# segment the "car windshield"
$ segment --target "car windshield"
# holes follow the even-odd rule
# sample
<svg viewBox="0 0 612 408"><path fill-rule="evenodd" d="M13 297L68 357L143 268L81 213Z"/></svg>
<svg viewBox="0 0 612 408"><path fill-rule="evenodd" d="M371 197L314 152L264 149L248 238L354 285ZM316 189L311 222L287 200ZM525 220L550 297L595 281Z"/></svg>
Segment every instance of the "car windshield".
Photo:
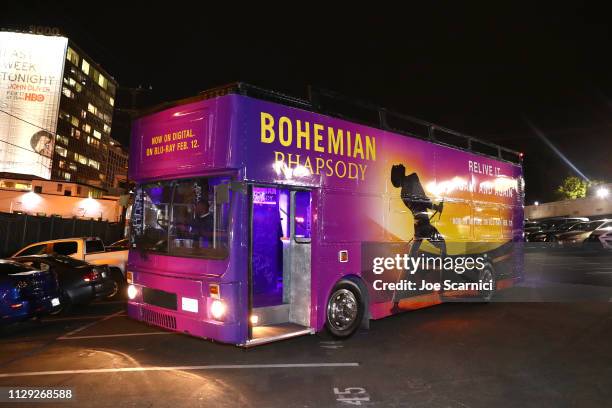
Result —
<svg viewBox="0 0 612 408"><path fill-rule="evenodd" d="M567 224L560 225L557 229L557 230L562 232L570 230L577 224L575 223L565 223Z"/></svg>
<svg viewBox="0 0 612 408"><path fill-rule="evenodd" d="M588 222L576 224L572 229L574 231L593 231L603 223L600 221L591 221L593 222Z"/></svg>
<svg viewBox="0 0 612 408"><path fill-rule="evenodd" d="M177 256L187 256L211 258L223 258L227 256L228 236L229 196L224 198L220 191L230 191L224 188L229 181L229 177L202 178L159 182L141 185L137 188L132 216L132 225L133 241L137 249L162 253Z"/></svg>
<svg viewBox="0 0 612 408"><path fill-rule="evenodd" d="M102 241L98 239L92 239L90 240L86 240L85 243L85 247L86 253L104 252L105 249Z"/></svg>

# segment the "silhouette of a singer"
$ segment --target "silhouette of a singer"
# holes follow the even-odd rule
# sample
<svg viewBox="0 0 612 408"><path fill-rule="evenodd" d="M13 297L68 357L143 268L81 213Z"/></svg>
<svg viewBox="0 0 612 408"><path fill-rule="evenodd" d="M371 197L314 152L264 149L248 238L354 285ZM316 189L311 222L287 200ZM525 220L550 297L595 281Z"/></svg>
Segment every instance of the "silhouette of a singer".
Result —
<svg viewBox="0 0 612 408"><path fill-rule="evenodd" d="M444 238L435 227L431 224L431 220L428 210L432 210L441 215L443 208L443 203L434 204L430 198L426 195L424 190L416 173L406 174L406 170L403 164L392 165L391 174L391 182L394 187L401 188L400 196L403 202L412 213L414 217L414 233L413 244L410 251L410 256L415 258L423 240L427 240L440 250L440 256L446 257L446 244ZM396 298L395 292L393 298L394 304L393 309L397 309L399 301Z"/></svg>

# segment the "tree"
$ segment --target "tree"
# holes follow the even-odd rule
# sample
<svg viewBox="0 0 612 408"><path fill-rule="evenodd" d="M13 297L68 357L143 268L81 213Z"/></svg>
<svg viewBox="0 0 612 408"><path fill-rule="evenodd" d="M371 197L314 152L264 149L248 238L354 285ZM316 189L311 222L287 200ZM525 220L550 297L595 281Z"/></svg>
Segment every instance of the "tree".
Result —
<svg viewBox="0 0 612 408"><path fill-rule="evenodd" d="M563 180L562 184L558 187L557 192L565 199L572 199L582 198L586 197L587 190L589 183L576 176L568 176Z"/></svg>

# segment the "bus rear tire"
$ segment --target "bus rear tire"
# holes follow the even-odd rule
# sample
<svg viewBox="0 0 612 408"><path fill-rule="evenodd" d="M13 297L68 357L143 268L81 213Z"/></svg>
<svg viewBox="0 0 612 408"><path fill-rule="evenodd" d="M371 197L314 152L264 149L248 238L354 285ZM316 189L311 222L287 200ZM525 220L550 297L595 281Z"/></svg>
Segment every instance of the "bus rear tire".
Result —
<svg viewBox="0 0 612 408"><path fill-rule="evenodd" d="M359 327L363 318L365 309L364 297L359 287L354 281L344 279L338 282L333 289L327 303L326 310L326 328L331 335L337 338L349 338Z"/></svg>
<svg viewBox="0 0 612 408"><path fill-rule="evenodd" d="M493 297L495 293L496 289L496 283L495 274L493 269L491 265L486 264L484 268L479 271L479 281L486 282L492 282L492 290L483 290L479 291L478 297L481 303L489 303Z"/></svg>

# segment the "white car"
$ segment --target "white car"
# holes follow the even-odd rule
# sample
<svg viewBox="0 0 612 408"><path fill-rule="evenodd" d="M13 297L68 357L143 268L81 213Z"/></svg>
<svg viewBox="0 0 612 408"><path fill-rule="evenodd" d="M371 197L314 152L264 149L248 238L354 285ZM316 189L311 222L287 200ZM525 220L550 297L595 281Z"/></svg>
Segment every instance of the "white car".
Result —
<svg viewBox="0 0 612 408"><path fill-rule="evenodd" d="M128 255L128 250L107 251L101 239L94 237L81 237L79 238L71 238L59 239L35 243L27 246L12 255L12 257L47 254L58 254L67 256L96 265L108 265L111 270L118 270L125 278L125 272Z"/></svg>

